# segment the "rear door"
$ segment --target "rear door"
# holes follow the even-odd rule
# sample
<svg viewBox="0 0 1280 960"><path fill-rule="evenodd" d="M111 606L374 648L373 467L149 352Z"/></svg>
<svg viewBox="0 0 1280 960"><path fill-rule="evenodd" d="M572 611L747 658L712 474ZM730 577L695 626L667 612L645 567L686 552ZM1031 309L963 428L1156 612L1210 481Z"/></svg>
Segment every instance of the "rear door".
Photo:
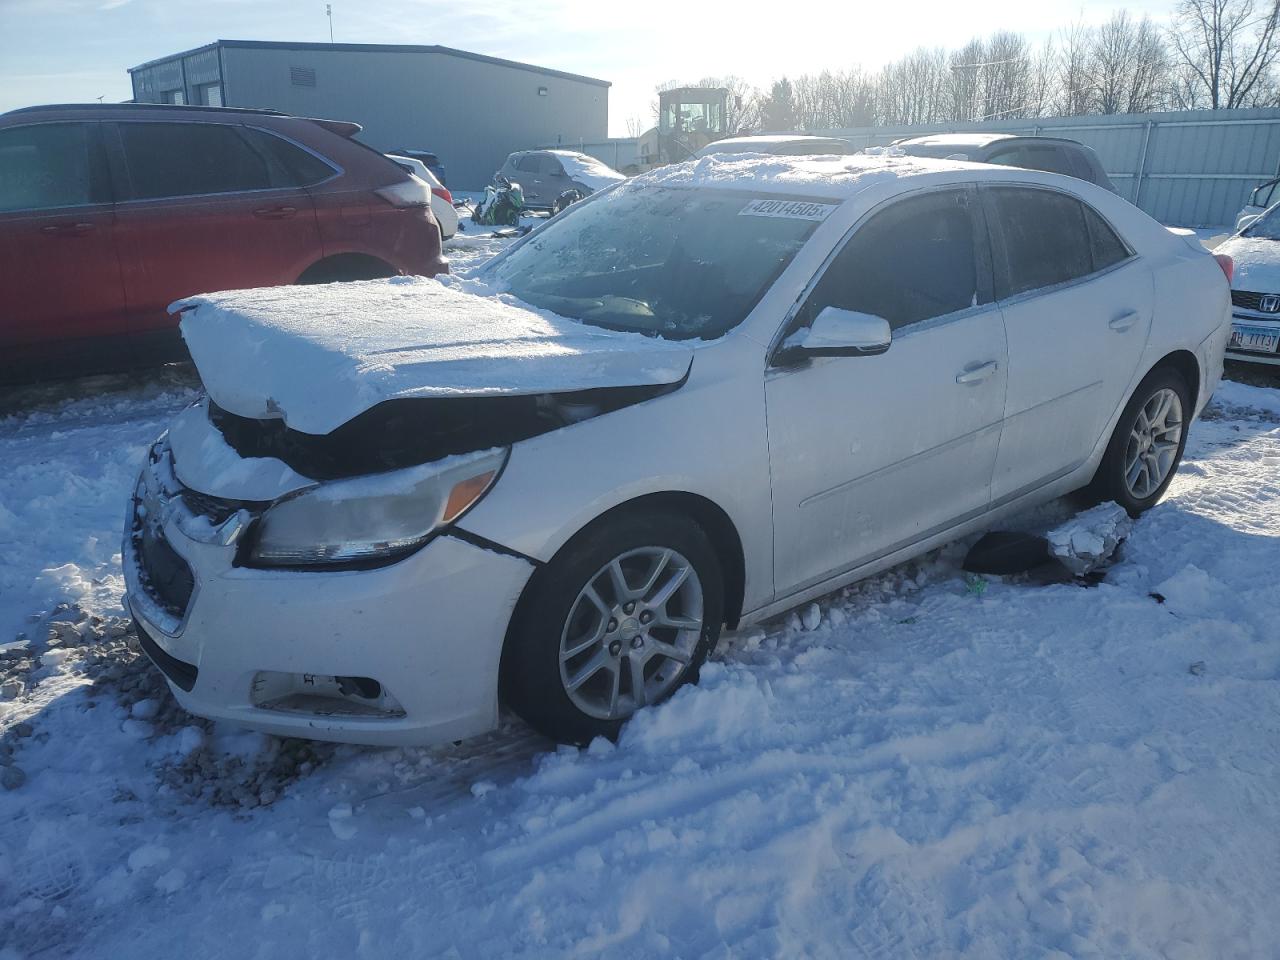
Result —
<svg viewBox="0 0 1280 960"><path fill-rule="evenodd" d="M116 225L107 166L101 142L101 124L94 122L51 122L0 128L0 352L15 347L126 333L124 292L116 247Z"/></svg>
<svg viewBox="0 0 1280 960"><path fill-rule="evenodd" d="M1102 436L1114 411L1127 399L1148 336L1154 295L1150 272L1096 210L1071 195L1047 187L995 186L982 188L992 236L996 292L1007 330L1009 361L1005 422L991 490L996 505L1065 475L1085 462Z"/></svg>
<svg viewBox="0 0 1280 960"><path fill-rule="evenodd" d="M171 328L175 324L165 308L176 299L205 292L292 283L323 254L313 204L307 191L293 182L278 160L240 124L185 121L122 121L113 126L125 195L117 203L126 294L135 329L144 333Z"/></svg>

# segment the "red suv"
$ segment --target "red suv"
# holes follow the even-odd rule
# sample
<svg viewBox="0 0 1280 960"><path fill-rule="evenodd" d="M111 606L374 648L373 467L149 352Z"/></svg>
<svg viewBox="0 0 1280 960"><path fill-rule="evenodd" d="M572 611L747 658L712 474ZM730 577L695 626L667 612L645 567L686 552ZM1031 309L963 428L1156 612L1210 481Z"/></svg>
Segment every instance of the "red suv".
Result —
<svg viewBox="0 0 1280 960"><path fill-rule="evenodd" d="M182 355L175 320L165 308L183 296L225 289L370 278L401 274L434 275L448 270L427 190L390 160L351 138L361 128L354 123L297 118L271 111L141 104L42 106L0 114L0 380L28 379L53 371L119 368Z"/></svg>

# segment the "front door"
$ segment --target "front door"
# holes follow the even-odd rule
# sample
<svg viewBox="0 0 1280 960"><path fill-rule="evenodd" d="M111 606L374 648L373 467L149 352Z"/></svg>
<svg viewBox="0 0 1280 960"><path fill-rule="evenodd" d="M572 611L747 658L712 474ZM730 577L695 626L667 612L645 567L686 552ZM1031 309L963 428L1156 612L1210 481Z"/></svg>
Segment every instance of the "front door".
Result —
<svg viewBox="0 0 1280 960"><path fill-rule="evenodd" d="M986 235L975 192L952 188L911 196L874 213L837 252L805 300L792 327L804 327L828 304L886 318L894 331L889 351L876 356L819 358L776 366L767 373L766 394L775 533L775 588L782 597L926 538L987 509L1004 408L1006 349L1003 322L992 297Z"/></svg>
<svg viewBox="0 0 1280 960"><path fill-rule="evenodd" d="M116 226L107 168L100 141L100 124L89 122L59 122L24 125L0 129L0 355L19 348L25 353L36 348L64 352L72 341L115 336L126 332L125 301L116 246Z"/></svg>
<svg viewBox="0 0 1280 960"><path fill-rule="evenodd" d="M996 287L1008 337L1009 363L1006 420L993 479L993 501L1012 500L1081 466L1102 438L1112 415L1126 400L1148 337L1154 296L1150 272L1094 209L1069 194L1046 188L1002 186L982 189L993 237Z"/></svg>
<svg viewBox="0 0 1280 960"><path fill-rule="evenodd" d="M289 182L278 161L254 145L246 131L237 124L189 122L120 122L117 127L126 170L128 195L117 203L127 299L138 333L170 330L177 322L167 314L167 306L177 299L206 292L292 283L322 255L314 204L306 190Z"/></svg>

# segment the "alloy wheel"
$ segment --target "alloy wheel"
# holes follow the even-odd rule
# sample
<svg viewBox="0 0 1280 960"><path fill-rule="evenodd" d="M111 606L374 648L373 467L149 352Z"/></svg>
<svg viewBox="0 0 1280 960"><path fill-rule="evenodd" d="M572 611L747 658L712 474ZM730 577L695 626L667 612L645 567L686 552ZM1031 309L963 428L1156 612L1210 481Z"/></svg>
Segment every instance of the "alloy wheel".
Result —
<svg viewBox="0 0 1280 960"><path fill-rule="evenodd" d="M665 547L647 546L625 552L604 565L589 579L571 606L562 630L559 655L560 678L568 698L581 712L598 719L623 720L641 707L659 700L676 686L692 661L703 631L704 599L702 584L691 562L678 552Z"/></svg>
<svg viewBox="0 0 1280 960"><path fill-rule="evenodd" d="M1124 463L1124 478L1129 493L1138 500L1145 500L1154 494L1168 477L1174 466L1181 443L1184 426L1182 402L1177 393L1169 388L1162 388L1152 395L1139 411L1131 430L1126 447Z"/></svg>

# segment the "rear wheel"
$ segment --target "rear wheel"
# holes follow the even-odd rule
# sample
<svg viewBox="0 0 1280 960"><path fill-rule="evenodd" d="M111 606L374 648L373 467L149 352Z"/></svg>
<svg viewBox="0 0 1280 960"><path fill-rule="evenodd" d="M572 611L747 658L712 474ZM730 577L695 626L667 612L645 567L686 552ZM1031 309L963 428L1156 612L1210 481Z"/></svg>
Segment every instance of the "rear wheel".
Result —
<svg viewBox="0 0 1280 960"><path fill-rule="evenodd" d="M1192 406L1190 391L1181 374L1169 367L1161 367L1152 371L1138 386L1118 421L1107 450L1087 493L1091 500L1114 500L1135 517L1156 504L1164 494L1176 473L1184 451Z"/></svg>
<svg viewBox="0 0 1280 960"><path fill-rule="evenodd" d="M379 279L398 275L396 269L389 264L375 257L361 254L339 254L318 262L306 270L296 283L304 285Z"/></svg>
<svg viewBox="0 0 1280 960"><path fill-rule="evenodd" d="M664 700L684 683L696 681L699 669L719 634L723 616L723 584L719 561L706 533L690 519L666 513L618 517L587 529L567 545L531 581L510 630L503 662L503 691L506 702L540 732L562 742L585 743L598 736L615 737L624 721L639 709Z"/></svg>

